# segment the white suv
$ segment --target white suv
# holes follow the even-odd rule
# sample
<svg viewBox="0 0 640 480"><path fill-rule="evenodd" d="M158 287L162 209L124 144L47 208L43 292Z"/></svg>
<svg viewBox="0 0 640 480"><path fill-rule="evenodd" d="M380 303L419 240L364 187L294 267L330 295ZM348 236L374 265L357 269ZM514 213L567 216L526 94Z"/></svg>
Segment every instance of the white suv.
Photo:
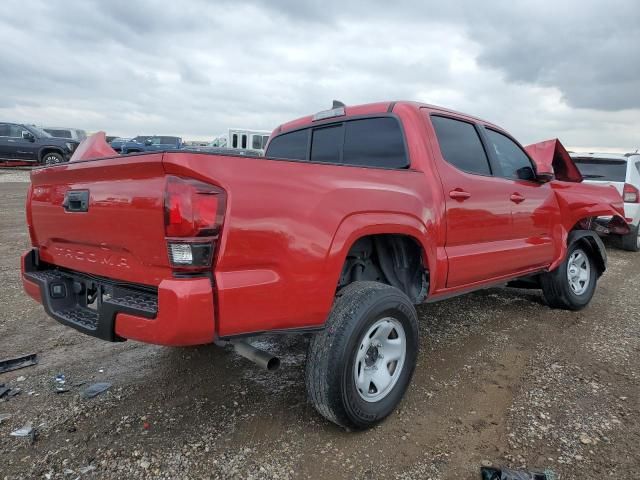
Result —
<svg viewBox="0 0 640 480"><path fill-rule="evenodd" d="M640 153L628 154L571 153L571 157L582 174L586 183L602 184L615 186L623 197L626 217L631 225L631 232L627 235L620 237L620 245L624 250L640 251Z"/></svg>

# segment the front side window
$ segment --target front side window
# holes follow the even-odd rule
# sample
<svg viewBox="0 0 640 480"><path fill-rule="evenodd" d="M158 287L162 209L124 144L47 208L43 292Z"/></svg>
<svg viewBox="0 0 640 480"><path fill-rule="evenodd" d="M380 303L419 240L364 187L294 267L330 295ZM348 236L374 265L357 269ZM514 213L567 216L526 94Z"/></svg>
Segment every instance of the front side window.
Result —
<svg viewBox="0 0 640 480"><path fill-rule="evenodd" d="M307 156L309 129L305 129L283 134L273 138L269 144L265 157L293 160L306 160Z"/></svg>
<svg viewBox="0 0 640 480"><path fill-rule="evenodd" d="M472 174L491 175L491 170L488 159L477 131L474 125L467 122L446 117L435 116L431 116L431 120L433 125L443 158L449 163L459 169Z"/></svg>
<svg viewBox="0 0 640 480"><path fill-rule="evenodd" d="M23 138L23 133L28 134L30 134L29 130L20 125L10 124L9 127L9 137L18 138Z"/></svg>
<svg viewBox="0 0 640 480"><path fill-rule="evenodd" d="M528 157L520 147L515 142L505 135L496 131L489 129L485 129L490 144L489 148L493 149L502 172L502 176L506 178L519 179L528 179L532 177L534 171L531 162Z"/></svg>

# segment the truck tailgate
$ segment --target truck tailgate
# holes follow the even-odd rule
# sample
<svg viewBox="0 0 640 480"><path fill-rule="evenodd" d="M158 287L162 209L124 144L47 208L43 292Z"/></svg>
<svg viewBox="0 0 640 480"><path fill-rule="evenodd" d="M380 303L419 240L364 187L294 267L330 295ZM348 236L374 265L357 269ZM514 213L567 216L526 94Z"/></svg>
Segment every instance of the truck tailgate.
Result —
<svg viewBox="0 0 640 480"><path fill-rule="evenodd" d="M162 153L127 157L75 162L33 171L31 175L32 191L27 213L33 242L38 249L41 261L76 271L123 281L157 286L163 278L171 277L171 273L164 238L164 217L163 200L165 179L162 163Z"/></svg>

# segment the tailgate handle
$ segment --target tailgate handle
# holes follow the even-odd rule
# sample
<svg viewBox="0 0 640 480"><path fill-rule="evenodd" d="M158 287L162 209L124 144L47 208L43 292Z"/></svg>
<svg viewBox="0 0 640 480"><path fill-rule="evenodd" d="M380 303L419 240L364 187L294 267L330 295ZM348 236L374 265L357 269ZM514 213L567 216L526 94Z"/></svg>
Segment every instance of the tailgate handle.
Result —
<svg viewBox="0 0 640 480"><path fill-rule="evenodd" d="M89 190L71 190L66 192L62 205L65 211L72 212L87 212L89 204Z"/></svg>

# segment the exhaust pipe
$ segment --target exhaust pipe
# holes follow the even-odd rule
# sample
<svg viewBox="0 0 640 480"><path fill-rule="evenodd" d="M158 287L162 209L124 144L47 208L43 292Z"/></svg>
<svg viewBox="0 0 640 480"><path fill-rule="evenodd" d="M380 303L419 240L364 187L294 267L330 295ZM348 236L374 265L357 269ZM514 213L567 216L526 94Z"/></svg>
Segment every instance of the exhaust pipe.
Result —
<svg viewBox="0 0 640 480"><path fill-rule="evenodd" d="M236 353L245 358L253 362L263 369L270 371L276 371L280 366L280 362L279 358L263 350L257 348L245 342L240 341L236 342L231 342Z"/></svg>

